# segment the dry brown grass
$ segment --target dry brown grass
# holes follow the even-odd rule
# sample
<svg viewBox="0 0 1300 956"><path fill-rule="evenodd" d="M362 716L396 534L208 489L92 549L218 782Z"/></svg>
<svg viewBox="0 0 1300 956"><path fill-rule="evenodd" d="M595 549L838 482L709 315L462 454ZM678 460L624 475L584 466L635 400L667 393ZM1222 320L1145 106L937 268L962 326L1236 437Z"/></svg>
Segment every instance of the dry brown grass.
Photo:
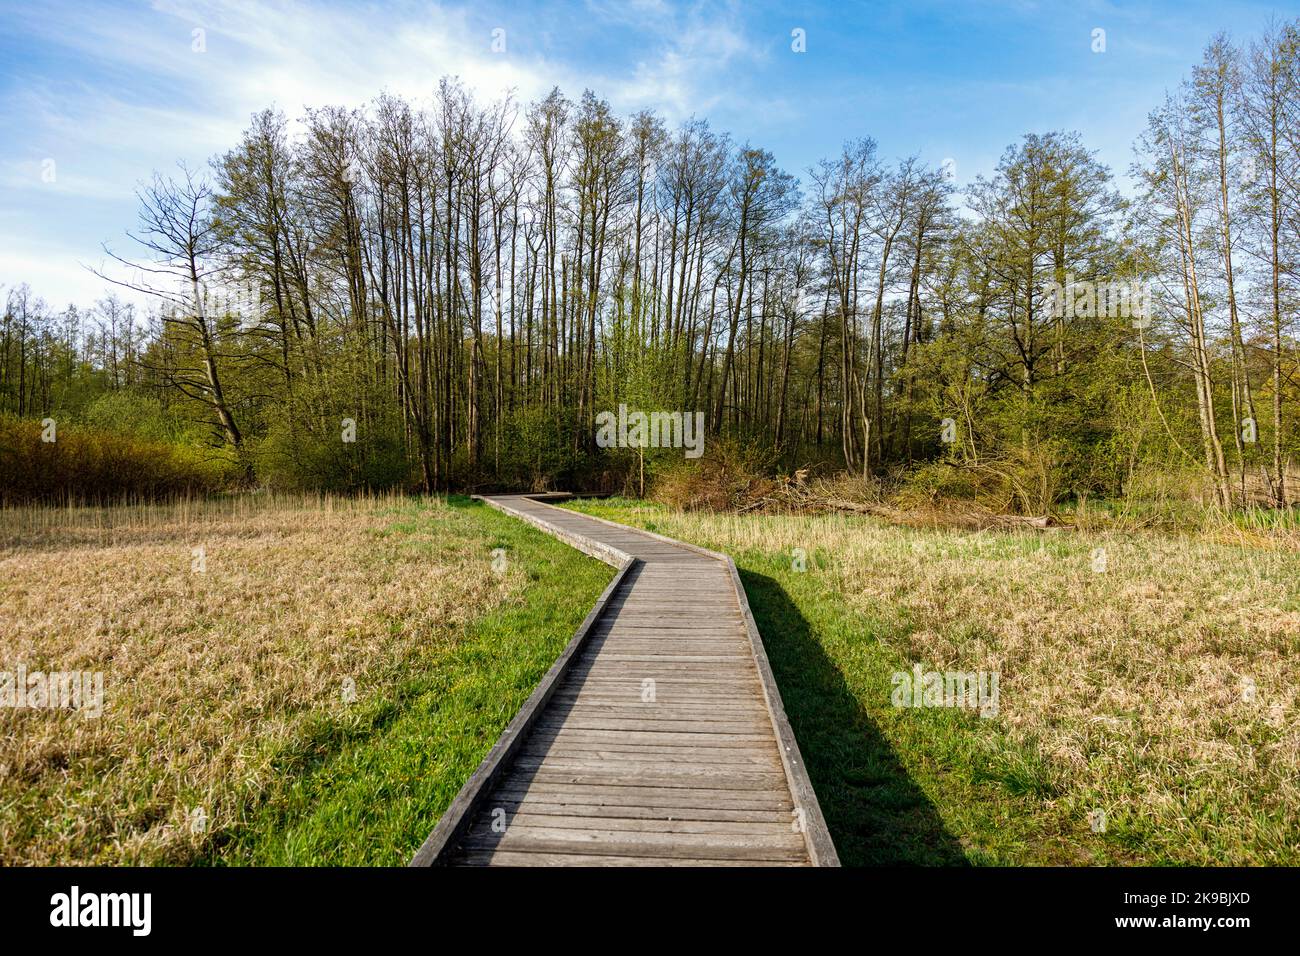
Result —
<svg viewBox="0 0 1300 956"><path fill-rule="evenodd" d="M287 499L258 501L246 498L230 502L119 509L35 509L0 512L0 670L103 671L106 711L96 720L69 711L0 709L0 864L180 861L205 839L186 823L189 808L205 808L208 835L234 823L273 779L275 757L293 744L312 718L347 707L342 688L349 677L362 700L419 648L455 639L457 626L523 590L524 573L494 574L469 521L440 501L425 502L416 521L411 506L383 500ZM200 573L192 569L192 548L203 547L207 567ZM385 530L404 520L401 535Z"/></svg>

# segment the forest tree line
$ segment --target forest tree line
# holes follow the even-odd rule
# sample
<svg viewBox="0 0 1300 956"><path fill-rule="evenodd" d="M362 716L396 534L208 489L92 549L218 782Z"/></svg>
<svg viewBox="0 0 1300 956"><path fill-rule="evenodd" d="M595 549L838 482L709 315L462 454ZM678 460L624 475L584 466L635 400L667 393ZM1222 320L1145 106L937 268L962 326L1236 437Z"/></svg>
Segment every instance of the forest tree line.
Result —
<svg viewBox="0 0 1300 956"><path fill-rule="evenodd" d="M1044 496L1124 494L1173 482L1211 503L1284 505L1300 496L1289 470L1297 438L1296 319L1300 249L1300 21L1276 25L1245 45L1215 36L1184 83L1156 105L1134 150L1131 197L1074 133L1027 134L960 194L949 169L882 157L871 138L855 139L796 178L758 145L736 142L697 117L672 128L651 111L620 117L596 93L483 103L450 77L422 105L384 94L364 109L310 109L298 122L267 108L209 169L180 168L143 186L133 247L110 244L132 286L157 304L142 313L113 293L88 308L51 309L24 284L9 288L0 333L0 414L60 418L205 447L228 464L233 481L296 487L625 487L643 462L638 450L597 448L595 416L619 407L702 413L713 449L745 447L776 471L813 466L918 482L941 492L992 475L1039 487ZM1128 308L1106 308L1094 288L1142 288ZM650 466L682 459L661 448Z"/></svg>

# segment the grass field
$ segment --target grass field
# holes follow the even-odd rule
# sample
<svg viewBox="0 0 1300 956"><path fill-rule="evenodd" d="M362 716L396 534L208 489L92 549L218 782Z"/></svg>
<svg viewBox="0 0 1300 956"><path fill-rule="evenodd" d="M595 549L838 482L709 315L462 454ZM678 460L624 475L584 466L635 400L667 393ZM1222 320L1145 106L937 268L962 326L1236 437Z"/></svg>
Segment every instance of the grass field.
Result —
<svg viewBox="0 0 1300 956"><path fill-rule="evenodd" d="M1235 531L1222 536L1061 531L978 532L892 526L870 518L688 514L629 501L572 504L574 508L730 553L736 558L786 706L837 847L845 863L1077 864L1300 864L1300 727L1296 662L1300 657L1300 551L1291 540ZM894 708L891 676L918 663L928 670L992 671L1000 675L998 713L990 718L957 708ZM797 570L793 549L804 550L807 570Z"/></svg>
<svg viewBox="0 0 1300 956"><path fill-rule="evenodd" d="M103 673L104 709L99 718L69 710L0 708L0 864L139 863L402 864L409 858L576 628L614 572L535 530L467 500L238 499L222 502L145 508L9 510L0 513L0 671L86 671Z"/></svg>
<svg viewBox="0 0 1300 956"><path fill-rule="evenodd" d="M0 708L0 863L403 864L571 635L613 571L522 523L462 499L243 499L163 507L0 511L0 671L102 671L105 709L99 717L67 710ZM832 833L845 863L1017 863L1300 864L1300 728L1294 662L1300 654L1300 551L1286 535L1071 531L979 532L893 526L871 518L699 515L623 501L585 502L572 507L734 554ZM891 706L892 675L920 663L928 670L996 671L1001 677L998 714Z"/></svg>

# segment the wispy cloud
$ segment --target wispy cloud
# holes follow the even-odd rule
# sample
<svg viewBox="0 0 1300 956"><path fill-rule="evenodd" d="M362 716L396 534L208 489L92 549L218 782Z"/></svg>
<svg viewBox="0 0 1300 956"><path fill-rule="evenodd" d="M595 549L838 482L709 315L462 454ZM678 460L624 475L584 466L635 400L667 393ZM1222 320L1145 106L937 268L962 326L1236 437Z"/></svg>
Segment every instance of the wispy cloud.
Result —
<svg viewBox="0 0 1300 956"><path fill-rule="evenodd" d="M81 262L95 258L106 236L90 233L87 221L51 223L49 212L59 198L111 204L117 212L116 236L134 220L134 191L138 182L182 159L196 166L234 144L252 113L274 104L293 117L325 104L360 107L385 90L419 101L429 98L442 75L456 76L484 100L511 92L526 103L558 86L573 94L590 87L609 97L620 110L660 106L671 119L705 111L720 100L718 73L747 50L732 12L728 23L655 3L634 5L617 13L623 28L643 39L636 60L614 68L606 57L557 59L549 50L548 30L576 31L581 25L574 12L559 7L552 18L426 4L381 8L311 3L196 2L157 0L152 7L112 6L91 10L60 2L5 13L7 31L43 54L4 87L0 119L13 136L0 164L0 189L6 206L33 228L0 236L0 281L49 281L68 290L84 290L88 279ZM504 51L492 49L497 25L504 31ZM47 163L54 163L56 177L42 176ZM45 240L38 255L28 240Z"/></svg>

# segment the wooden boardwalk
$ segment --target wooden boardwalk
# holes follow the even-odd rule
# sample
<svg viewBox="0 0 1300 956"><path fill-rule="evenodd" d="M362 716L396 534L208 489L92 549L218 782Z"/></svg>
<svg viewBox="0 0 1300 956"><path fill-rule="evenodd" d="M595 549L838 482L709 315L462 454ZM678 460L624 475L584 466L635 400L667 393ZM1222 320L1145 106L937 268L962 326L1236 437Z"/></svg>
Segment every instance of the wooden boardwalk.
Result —
<svg viewBox="0 0 1300 956"><path fill-rule="evenodd" d="M546 504L544 496L490 496L485 503L536 525L620 570L553 667L456 798L411 865L838 865L838 860L783 709L734 564L726 556Z"/></svg>

